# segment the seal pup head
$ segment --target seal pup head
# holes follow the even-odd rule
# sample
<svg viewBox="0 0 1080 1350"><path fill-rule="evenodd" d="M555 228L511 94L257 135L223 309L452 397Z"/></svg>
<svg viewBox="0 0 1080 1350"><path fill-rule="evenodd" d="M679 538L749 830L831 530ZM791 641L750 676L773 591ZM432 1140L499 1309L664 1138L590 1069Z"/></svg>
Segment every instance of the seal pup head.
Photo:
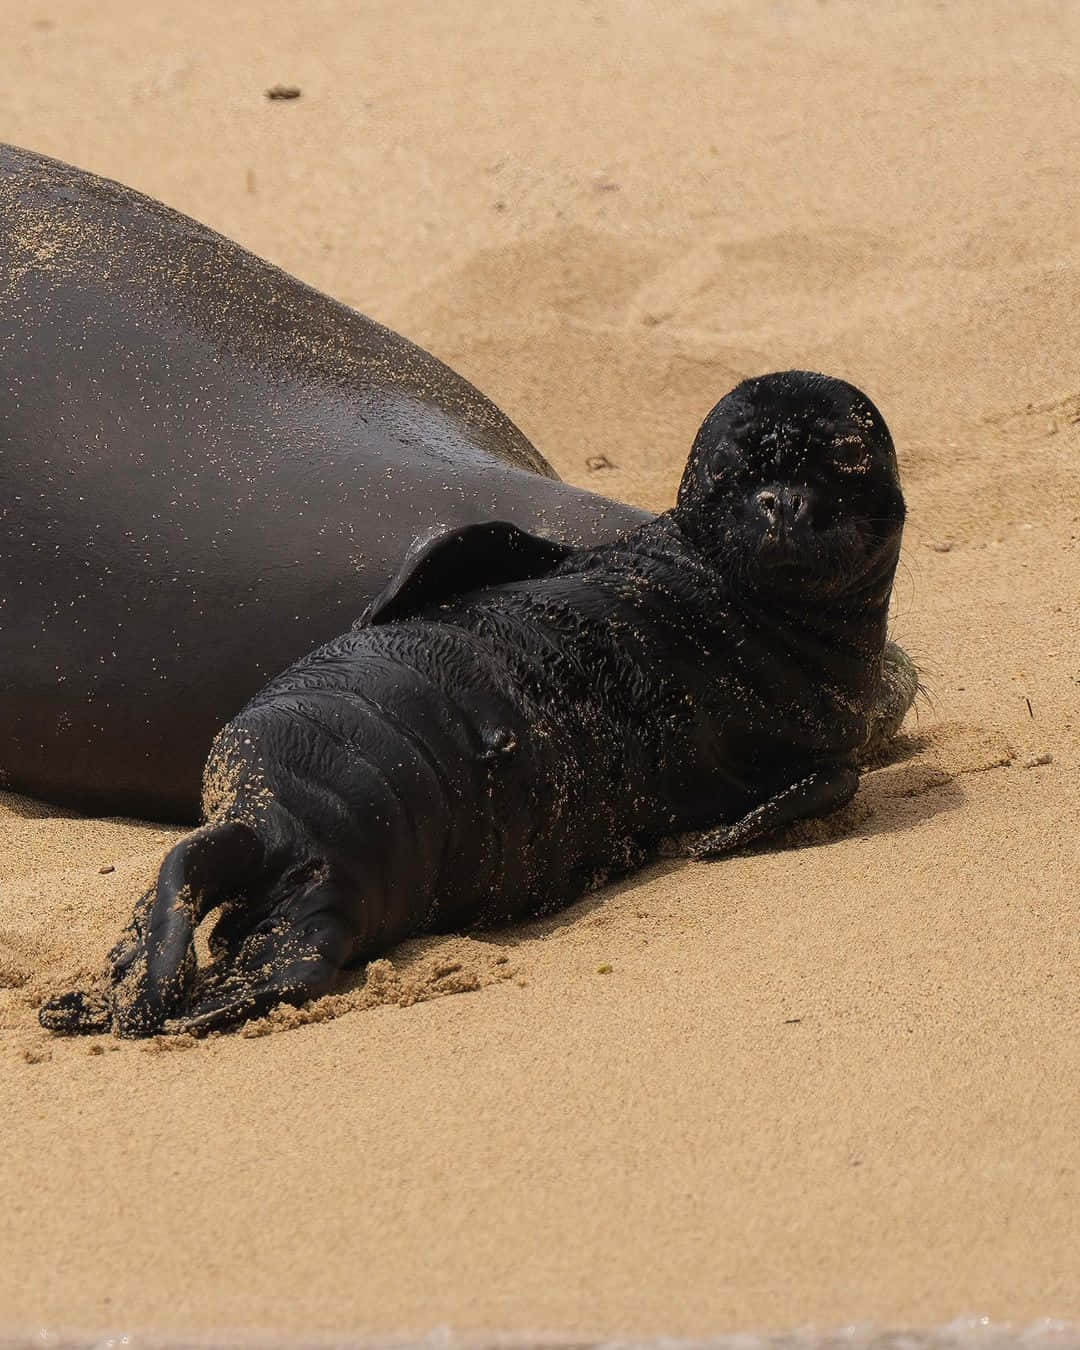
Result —
<svg viewBox="0 0 1080 1350"><path fill-rule="evenodd" d="M761 594L776 602L808 603L817 598L843 598L845 605L887 603L898 555L905 512L893 442L881 414L865 394L846 382L811 372L789 371L746 380L723 398L706 417L695 439L679 491L674 516L683 534L728 578L736 590Z"/></svg>

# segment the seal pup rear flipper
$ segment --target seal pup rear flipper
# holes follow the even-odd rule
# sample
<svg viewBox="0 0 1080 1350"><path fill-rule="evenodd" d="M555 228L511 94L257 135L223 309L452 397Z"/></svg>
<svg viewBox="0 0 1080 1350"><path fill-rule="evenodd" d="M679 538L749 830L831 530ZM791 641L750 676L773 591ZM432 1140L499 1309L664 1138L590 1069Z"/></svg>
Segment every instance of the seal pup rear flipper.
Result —
<svg viewBox="0 0 1080 1350"><path fill-rule="evenodd" d="M535 578L552 570L573 551L572 547L524 530L506 521L494 521L443 529L415 540L394 578L363 612L355 627L361 627L404 619L421 609L483 587Z"/></svg>
<svg viewBox="0 0 1080 1350"><path fill-rule="evenodd" d="M251 826L234 819L209 824L182 838L166 855L155 883L137 903L131 920L111 952L104 988L72 990L47 1001L39 1011L39 1020L46 1029L66 1034L98 1032L112 1028L122 1036L150 1035L159 1030L169 1012L183 1001L195 980L197 963L194 946L195 929L210 910L265 871L265 845Z"/></svg>

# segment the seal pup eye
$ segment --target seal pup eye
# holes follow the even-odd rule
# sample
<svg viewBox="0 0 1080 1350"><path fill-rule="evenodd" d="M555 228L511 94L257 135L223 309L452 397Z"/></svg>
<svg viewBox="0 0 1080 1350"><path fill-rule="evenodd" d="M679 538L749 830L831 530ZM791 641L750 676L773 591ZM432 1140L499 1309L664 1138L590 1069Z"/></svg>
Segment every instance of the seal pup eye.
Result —
<svg viewBox="0 0 1080 1350"><path fill-rule="evenodd" d="M871 449L862 435L854 432L834 438L830 446L829 461L833 468L844 474L869 474L872 464L872 456Z"/></svg>
<svg viewBox="0 0 1080 1350"><path fill-rule="evenodd" d="M723 439L709 453L706 461L708 477L715 482L722 484L729 481L745 469L745 458L739 446L728 439Z"/></svg>

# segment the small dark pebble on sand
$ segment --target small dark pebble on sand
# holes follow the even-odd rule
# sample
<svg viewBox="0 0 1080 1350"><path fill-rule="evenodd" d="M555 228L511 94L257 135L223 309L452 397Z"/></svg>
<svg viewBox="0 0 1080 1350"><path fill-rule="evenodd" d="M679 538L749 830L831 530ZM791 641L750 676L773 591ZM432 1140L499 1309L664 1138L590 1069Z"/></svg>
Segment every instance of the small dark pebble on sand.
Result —
<svg viewBox="0 0 1080 1350"><path fill-rule="evenodd" d="M292 100L297 99L301 96L301 92L300 88L296 86L276 84L266 91L266 97L271 100Z"/></svg>

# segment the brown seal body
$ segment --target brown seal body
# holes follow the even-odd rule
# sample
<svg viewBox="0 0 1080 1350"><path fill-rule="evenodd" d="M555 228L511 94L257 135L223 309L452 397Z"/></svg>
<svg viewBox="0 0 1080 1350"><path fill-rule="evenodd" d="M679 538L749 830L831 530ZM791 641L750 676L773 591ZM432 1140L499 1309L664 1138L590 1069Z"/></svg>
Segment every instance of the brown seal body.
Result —
<svg viewBox="0 0 1080 1350"><path fill-rule="evenodd" d="M125 187L26 151L3 146L0 165L0 785L92 811L186 820L197 816L201 769L214 735L271 676L342 629L381 591L416 538L499 518L572 546L602 542L645 519L644 513L564 484L511 422L473 386L409 341L298 281L199 224Z"/></svg>

